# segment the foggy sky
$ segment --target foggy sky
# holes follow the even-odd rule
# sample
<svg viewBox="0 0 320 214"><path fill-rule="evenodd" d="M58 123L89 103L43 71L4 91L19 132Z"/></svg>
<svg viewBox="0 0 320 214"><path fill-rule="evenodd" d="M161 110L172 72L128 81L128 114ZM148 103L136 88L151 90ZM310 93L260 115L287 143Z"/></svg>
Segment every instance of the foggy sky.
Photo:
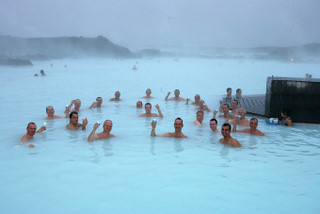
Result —
<svg viewBox="0 0 320 214"><path fill-rule="evenodd" d="M194 47L198 46L217 47L245 47L268 46L284 46L299 45L314 42L320 43L320 0L180 0L78 0L0 0L0 35L9 35L21 37L41 37L74 36L96 37L101 35L106 37L115 43L129 47L148 47L171 46Z"/></svg>

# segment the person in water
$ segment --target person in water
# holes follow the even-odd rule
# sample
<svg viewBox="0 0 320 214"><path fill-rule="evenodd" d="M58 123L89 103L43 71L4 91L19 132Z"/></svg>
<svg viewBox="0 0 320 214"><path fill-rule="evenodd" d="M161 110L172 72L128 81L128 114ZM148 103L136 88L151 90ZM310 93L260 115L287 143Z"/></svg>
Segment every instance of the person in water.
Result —
<svg viewBox="0 0 320 214"><path fill-rule="evenodd" d="M204 100L200 100L199 102L199 106L195 109L209 112L211 112L211 111L205 103L205 101Z"/></svg>
<svg viewBox="0 0 320 214"><path fill-rule="evenodd" d="M235 99L240 100L242 97L242 91L239 87L236 91Z"/></svg>
<svg viewBox="0 0 320 214"><path fill-rule="evenodd" d="M140 115L140 117L158 117L163 118L163 115L158 104L155 105L156 109L157 107L158 114L154 113L151 112L152 109L152 105L150 103L146 103L145 106L145 111L146 113Z"/></svg>
<svg viewBox="0 0 320 214"><path fill-rule="evenodd" d="M155 98L151 96L152 91L151 90L149 87L146 91L146 96L142 97L143 98L149 99L153 98Z"/></svg>
<svg viewBox="0 0 320 214"><path fill-rule="evenodd" d="M47 129L45 128L47 127L43 126L37 131L36 132L37 127L35 123L33 122L29 122L26 128L27 132L21 139L22 144L23 143L27 141L32 140L34 135L36 134L34 133L39 133ZM29 144L29 147L34 147L34 145L33 144Z"/></svg>
<svg viewBox="0 0 320 214"><path fill-rule="evenodd" d="M257 129L258 124L258 120L255 118L251 118L250 123L250 128L248 128L241 130L236 130L237 124L238 119L237 121L236 119L233 127L232 132L242 132L247 133L253 135L257 135L262 136L266 135L264 133Z"/></svg>
<svg viewBox="0 0 320 214"><path fill-rule="evenodd" d="M237 121L238 119L237 123L238 125L245 126L250 126L250 122L249 120L245 118L246 112L247 111L243 108L240 108L238 111L238 115L240 116L240 120L237 116L231 123L232 124L234 124L236 119Z"/></svg>
<svg viewBox="0 0 320 214"><path fill-rule="evenodd" d="M110 99L109 101L120 101L121 100L120 97L121 95L119 91L116 91L115 93L115 97Z"/></svg>
<svg viewBox="0 0 320 214"><path fill-rule="evenodd" d="M236 118L235 117L232 113L231 115L230 109L228 104L223 104L223 109L222 107L223 113L222 115L219 115L219 117L222 117L226 119L227 120Z"/></svg>
<svg viewBox="0 0 320 214"><path fill-rule="evenodd" d="M231 113L237 115L238 113L238 100L234 99L231 104L232 109Z"/></svg>
<svg viewBox="0 0 320 214"><path fill-rule="evenodd" d="M152 125L151 136L156 137L154 136L167 137L184 138L188 138L182 132L183 125L183 121L180 117L176 118L174 124L175 132L171 133L166 133L158 135L156 135L155 130L157 122L152 120L151 127Z"/></svg>
<svg viewBox="0 0 320 214"><path fill-rule="evenodd" d="M210 121L210 127L213 132L220 132L217 127L218 125L218 123L216 119L214 118L213 117Z"/></svg>
<svg viewBox="0 0 320 214"><path fill-rule="evenodd" d="M292 127L293 124L291 119L289 115L291 114L287 113L290 111L286 110L283 110L281 113L281 118L280 125L285 125L291 127Z"/></svg>
<svg viewBox="0 0 320 214"><path fill-rule="evenodd" d="M46 116L45 120L50 120L58 118L67 118L69 114L70 109L67 108L66 113L65 111L66 115L67 116L62 117L64 116L53 115L55 114L55 110L54 110L53 106L47 106L46 108L47 118Z"/></svg>
<svg viewBox="0 0 320 214"><path fill-rule="evenodd" d="M74 99L76 100L72 100L69 106L68 105L65 111L65 114L69 114L67 113L71 111L72 112L74 111L79 112L80 110L81 104L81 100L79 99ZM70 110L73 104L74 106L75 107L71 110Z"/></svg>
<svg viewBox="0 0 320 214"><path fill-rule="evenodd" d="M88 137L88 142L92 142L94 140L103 139L107 138L116 137L112 134L110 134L113 125L111 120L105 120L104 124L103 125L103 132L96 134L95 133L95 132L98 128L101 125L98 122L94 124L93 129L89 136Z"/></svg>
<svg viewBox="0 0 320 214"><path fill-rule="evenodd" d="M89 109L96 108L100 108L102 105L103 100L102 97L97 97L96 100L96 102L93 102L91 106L90 105Z"/></svg>
<svg viewBox="0 0 320 214"><path fill-rule="evenodd" d="M82 130L84 130L86 129L86 124L87 126L88 122L87 118L84 118L82 121L83 124L78 123L78 113L75 111L74 111L70 113L69 117L70 119L69 118L69 123L66 127L67 129L72 130L78 130L81 126Z"/></svg>
<svg viewBox="0 0 320 214"><path fill-rule="evenodd" d="M194 98L195 101L190 104L194 105L200 105L200 101L201 99L199 94L196 94ZM186 104L188 104L190 99L188 98L187 97Z"/></svg>
<svg viewBox="0 0 320 214"><path fill-rule="evenodd" d="M40 70L41 77L42 76L46 76L45 72L43 71L45 70Z"/></svg>
<svg viewBox="0 0 320 214"><path fill-rule="evenodd" d="M202 110L198 110L200 111L197 111L196 116L196 120L192 123L197 126L202 126L203 116L204 118L204 112Z"/></svg>
<svg viewBox="0 0 320 214"><path fill-rule="evenodd" d="M136 106L136 108L142 108L143 106L143 105L142 101L138 100L140 101L137 101Z"/></svg>
<svg viewBox="0 0 320 214"><path fill-rule="evenodd" d="M167 98L170 96L171 92L168 92L166 98L165 96L165 101L169 100L182 101L186 101L186 99L181 97L180 96L180 90L178 89L177 88L174 92L174 97L170 98Z"/></svg>
<svg viewBox="0 0 320 214"><path fill-rule="evenodd" d="M231 128L230 124L226 123L224 123L221 128L221 133L223 136L224 137L220 139L219 142L223 144L235 147L241 147L241 145L238 140L234 139L236 138L231 137L230 132L231 134Z"/></svg>

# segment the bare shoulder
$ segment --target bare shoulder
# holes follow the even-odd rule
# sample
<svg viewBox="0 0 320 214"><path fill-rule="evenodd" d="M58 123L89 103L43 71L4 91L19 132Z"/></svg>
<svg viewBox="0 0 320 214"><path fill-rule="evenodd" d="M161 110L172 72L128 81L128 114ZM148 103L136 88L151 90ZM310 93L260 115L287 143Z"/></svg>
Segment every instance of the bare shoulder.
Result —
<svg viewBox="0 0 320 214"><path fill-rule="evenodd" d="M241 145L238 140L237 140L234 138L233 137L231 141L232 145L232 146L237 147L241 147Z"/></svg>
<svg viewBox="0 0 320 214"><path fill-rule="evenodd" d="M156 136L165 137L174 137L174 133L164 133L162 134Z"/></svg>

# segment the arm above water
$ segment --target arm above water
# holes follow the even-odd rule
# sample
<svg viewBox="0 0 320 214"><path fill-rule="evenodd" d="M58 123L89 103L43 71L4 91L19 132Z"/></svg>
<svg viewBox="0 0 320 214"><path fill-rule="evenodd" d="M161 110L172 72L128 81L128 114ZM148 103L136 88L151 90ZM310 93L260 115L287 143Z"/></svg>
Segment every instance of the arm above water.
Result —
<svg viewBox="0 0 320 214"><path fill-rule="evenodd" d="M93 102L91 106L88 108L91 109L96 106L97 102Z"/></svg>
<svg viewBox="0 0 320 214"><path fill-rule="evenodd" d="M89 136L88 137L88 142L92 142L94 140L98 139L98 135L95 134L96 129L100 126L99 125L98 123L95 123L93 127L93 129Z"/></svg>
<svg viewBox="0 0 320 214"><path fill-rule="evenodd" d="M87 118L84 118L82 122L83 122L82 126L82 130L85 130L86 128L86 124L87 126L88 122Z"/></svg>
<svg viewBox="0 0 320 214"><path fill-rule="evenodd" d="M156 104L155 107L157 108L159 115L160 118L163 118L163 115L158 104Z"/></svg>
<svg viewBox="0 0 320 214"><path fill-rule="evenodd" d="M165 101L167 101L169 96L170 96L171 92L168 92L166 98L165 96Z"/></svg>

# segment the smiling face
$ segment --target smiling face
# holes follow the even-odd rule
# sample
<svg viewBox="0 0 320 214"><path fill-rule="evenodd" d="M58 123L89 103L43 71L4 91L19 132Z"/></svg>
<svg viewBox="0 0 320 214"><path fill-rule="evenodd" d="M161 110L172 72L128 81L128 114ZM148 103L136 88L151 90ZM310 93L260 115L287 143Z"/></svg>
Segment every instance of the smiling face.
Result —
<svg viewBox="0 0 320 214"><path fill-rule="evenodd" d="M258 121L254 119L251 119L250 122L250 129L252 130L256 130L256 129L258 125Z"/></svg>
<svg viewBox="0 0 320 214"><path fill-rule="evenodd" d="M72 114L71 119L70 117L70 122L71 124L76 125L78 124L78 114Z"/></svg>
<svg viewBox="0 0 320 214"><path fill-rule="evenodd" d="M29 124L26 129L27 130L27 134L33 136L36 132L37 126L34 124Z"/></svg>
<svg viewBox="0 0 320 214"><path fill-rule="evenodd" d="M242 116L240 117L242 118L246 117L245 116L244 108L243 110L242 108L238 110L238 115Z"/></svg>
<svg viewBox="0 0 320 214"><path fill-rule="evenodd" d="M197 112L197 122L198 120L201 124L202 123L204 114L203 112Z"/></svg>
<svg viewBox="0 0 320 214"><path fill-rule="evenodd" d="M227 137L230 136L230 127L228 126L222 126L221 131L221 135L222 133L223 137Z"/></svg>
<svg viewBox="0 0 320 214"><path fill-rule="evenodd" d="M229 112L229 106L225 104L223 106L223 112L224 114L228 114Z"/></svg>
<svg viewBox="0 0 320 214"><path fill-rule="evenodd" d="M181 132L183 125L183 121L179 119L176 119L174 124L175 132Z"/></svg>
<svg viewBox="0 0 320 214"><path fill-rule="evenodd" d="M147 114L151 114L151 110L152 108L151 104L146 104L145 106L145 110Z"/></svg>
<svg viewBox="0 0 320 214"><path fill-rule="evenodd" d="M110 133L112 129L113 123L112 125L112 121L108 120L104 122L103 128L105 132Z"/></svg>
<svg viewBox="0 0 320 214"><path fill-rule="evenodd" d="M212 131L215 131L217 127L217 125L216 121L212 120L214 121L210 121L210 127Z"/></svg>

